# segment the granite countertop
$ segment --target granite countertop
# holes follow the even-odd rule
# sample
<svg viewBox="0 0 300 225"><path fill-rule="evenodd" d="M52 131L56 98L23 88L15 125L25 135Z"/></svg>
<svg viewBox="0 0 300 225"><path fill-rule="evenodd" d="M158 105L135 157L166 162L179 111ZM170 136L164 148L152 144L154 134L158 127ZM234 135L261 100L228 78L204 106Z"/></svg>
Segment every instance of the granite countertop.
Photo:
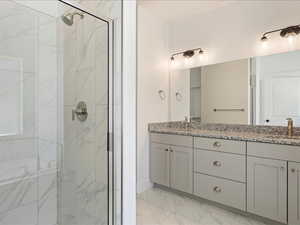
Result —
<svg viewBox="0 0 300 225"><path fill-rule="evenodd" d="M225 139L229 140L246 141L267 143L300 146L300 128L295 128L294 131L295 135L291 138L286 135L286 127L268 126L235 125L213 124L191 124L179 122L174 122L170 123L155 123L149 124L149 132L152 133L170 134L190 136L200 137L215 138Z"/></svg>

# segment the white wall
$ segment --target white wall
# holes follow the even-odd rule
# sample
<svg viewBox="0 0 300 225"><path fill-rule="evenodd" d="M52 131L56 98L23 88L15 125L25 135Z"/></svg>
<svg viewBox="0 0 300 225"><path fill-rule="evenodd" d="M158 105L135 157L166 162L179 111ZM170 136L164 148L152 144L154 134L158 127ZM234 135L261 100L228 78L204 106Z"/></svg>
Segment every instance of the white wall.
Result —
<svg viewBox="0 0 300 225"><path fill-rule="evenodd" d="M260 55L267 55L291 50L300 48L300 41L291 45L286 39L278 38L278 33L273 35L267 47L263 47L262 43L260 39L263 33L275 29L282 28L286 26L299 24L300 18L299 9L300 11L300 1L239 1L239 3L233 3L216 9L207 13L196 15L191 19L180 18L171 24L170 33L170 50L172 53L177 51L200 47L205 51L205 59L199 60L195 57L194 62L190 63L189 67L204 64L212 64Z"/></svg>
<svg viewBox="0 0 300 225"><path fill-rule="evenodd" d="M189 118L190 116L190 71L189 69L187 70L181 70L173 71L170 75L170 120L173 121L181 121L185 120L185 117Z"/></svg>
<svg viewBox="0 0 300 225"><path fill-rule="evenodd" d="M168 63L169 57L167 35L167 29L166 25L162 23L154 16L148 12L146 8L139 6L138 9L138 60L137 109L137 160L138 164L137 169L137 183L138 193L152 186L149 179L149 146L148 123L164 121L168 121L168 96L169 84ZM158 93L159 89L165 91L166 96L166 100L161 100Z"/></svg>

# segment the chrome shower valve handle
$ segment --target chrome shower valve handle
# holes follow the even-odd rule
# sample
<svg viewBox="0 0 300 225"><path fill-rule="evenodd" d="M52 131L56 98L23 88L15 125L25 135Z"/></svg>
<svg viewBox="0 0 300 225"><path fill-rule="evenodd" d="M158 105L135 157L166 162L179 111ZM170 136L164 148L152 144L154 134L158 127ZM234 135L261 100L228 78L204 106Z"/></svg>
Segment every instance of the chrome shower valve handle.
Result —
<svg viewBox="0 0 300 225"><path fill-rule="evenodd" d="M77 118L78 120L82 122L86 121L88 116L87 107L86 103L82 101L78 103L76 109L72 110L72 120L74 121L77 116Z"/></svg>

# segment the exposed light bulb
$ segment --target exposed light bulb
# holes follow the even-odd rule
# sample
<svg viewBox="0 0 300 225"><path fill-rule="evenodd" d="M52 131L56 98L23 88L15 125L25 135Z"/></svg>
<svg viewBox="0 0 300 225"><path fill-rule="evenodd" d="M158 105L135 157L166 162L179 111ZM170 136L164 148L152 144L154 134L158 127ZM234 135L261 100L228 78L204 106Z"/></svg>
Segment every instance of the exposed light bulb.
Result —
<svg viewBox="0 0 300 225"><path fill-rule="evenodd" d="M193 63L193 61L191 57L186 57L184 60L186 66L191 66Z"/></svg>
<svg viewBox="0 0 300 225"><path fill-rule="evenodd" d="M294 35L289 35L287 38L289 43L292 44L294 43L296 36Z"/></svg>
<svg viewBox="0 0 300 225"><path fill-rule="evenodd" d="M204 56L204 52L201 48L199 51L199 55L198 56L199 60L203 60Z"/></svg>
<svg viewBox="0 0 300 225"><path fill-rule="evenodd" d="M170 64L172 68L173 68L177 67L178 63L177 60L171 60Z"/></svg>
<svg viewBox="0 0 300 225"><path fill-rule="evenodd" d="M267 48L269 45L268 41L265 41L261 42L263 48Z"/></svg>
<svg viewBox="0 0 300 225"><path fill-rule="evenodd" d="M204 55L203 54L199 54L198 56L199 60L203 60L204 59Z"/></svg>

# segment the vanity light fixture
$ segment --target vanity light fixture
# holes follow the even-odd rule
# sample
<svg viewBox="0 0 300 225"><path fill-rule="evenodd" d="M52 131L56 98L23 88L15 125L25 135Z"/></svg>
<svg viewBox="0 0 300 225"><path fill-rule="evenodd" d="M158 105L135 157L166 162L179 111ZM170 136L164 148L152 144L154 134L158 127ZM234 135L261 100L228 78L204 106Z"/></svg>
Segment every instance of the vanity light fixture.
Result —
<svg viewBox="0 0 300 225"><path fill-rule="evenodd" d="M188 58L192 58L195 54L196 50L197 51L199 52L197 53L201 55L205 53L204 52L201 48L196 48L194 49L188 50L181 52L175 53L171 56L170 60L171 58L171 61L174 61L175 60L175 56L180 55L181 55L188 59Z"/></svg>
<svg viewBox="0 0 300 225"><path fill-rule="evenodd" d="M291 26L285 28L269 31L263 34L262 38L261 36L261 41L266 42L264 41L268 41L268 36L266 36L272 33L279 32L280 32L280 36L283 38L289 38L297 35L300 34L300 23L299 25Z"/></svg>

